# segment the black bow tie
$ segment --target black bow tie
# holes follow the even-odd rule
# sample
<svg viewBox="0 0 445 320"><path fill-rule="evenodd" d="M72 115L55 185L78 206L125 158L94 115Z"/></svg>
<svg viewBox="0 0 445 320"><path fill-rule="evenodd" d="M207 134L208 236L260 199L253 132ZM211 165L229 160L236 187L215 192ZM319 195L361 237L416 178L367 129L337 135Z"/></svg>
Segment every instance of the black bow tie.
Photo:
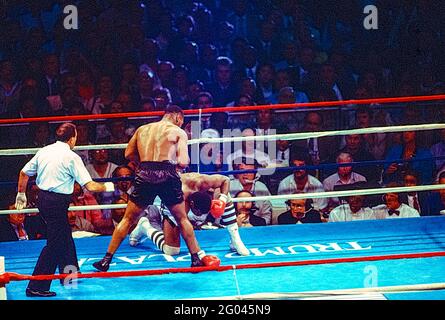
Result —
<svg viewBox="0 0 445 320"><path fill-rule="evenodd" d="M400 211L396 210L388 210L388 212L390 216L394 214L396 214L398 217L400 215Z"/></svg>

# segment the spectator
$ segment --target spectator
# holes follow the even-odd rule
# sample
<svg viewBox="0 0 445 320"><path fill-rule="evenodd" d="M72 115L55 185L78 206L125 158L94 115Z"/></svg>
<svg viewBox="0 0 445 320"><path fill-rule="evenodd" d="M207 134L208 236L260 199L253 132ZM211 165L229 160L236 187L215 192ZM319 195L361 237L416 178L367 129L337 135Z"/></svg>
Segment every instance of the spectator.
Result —
<svg viewBox="0 0 445 320"><path fill-rule="evenodd" d="M128 61L123 63L121 67L121 71L120 90L122 90L128 92L132 95L135 96L137 95L139 91L138 84L138 72L137 65L132 62Z"/></svg>
<svg viewBox="0 0 445 320"><path fill-rule="evenodd" d="M352 166L339 166L336 173L326 178L323 182L323 187L325 191L334 191L334 187L340 185L348 185L352 186L358 182L366 182L366 178L358 173L354 172ZM352 156L348 153L341 153L337 156L336 163L341 164L354 162ZM328 206L335 207L339 204L339 198L329 198L330 205Z"/></svg>
<svg viewBox="0 0 445 320"><path fill-rule="evenodd" d="M60 64L59 57L55 54L47 54L43 59L43 77L39 82L39 86L42 93L45 97L54 96L59 95L60 91Z"/></svg>
<svg viewBox="0 0 445 320"><path fill-rule="evenodd" d="M260 136L261 135L268 135L275 134L275 129L273 128L277 125L276 120L276 118L274 110L270 109L263 109L261 110L257 110L256 113L256 135Z"/></svg>
<svg viewBox="0 0 445 320"><path fill-rule="evenodd" d="M258 147L263 146L260 144L256 145L255 141L243 141L240 148L239 143L235 143L235 151L227 156L226 160L230 170L234 170L232 168L233 163L238 164L236 161L242 159L242 158L255 159L255 161L259 163L260 166L265 167L269 166L271 162L270 157ZM242 131L241 136L244 137L251 137L255 136L255 132L252 128L247 128Z"/></svg>
<svg viewBox="0 0 445 320"><path fill-rule="evenodd" d="M89 68L85 67L78 71L76 79L77 84L77 88L79 95L85 103L86 103L95 97L95 89L92 72ZM62 89L69 86L64 85L64 82L62 82Z"/></svg>
<svg viewBox="0 0 445 320"><path fill-rule="evenodd" d="M13 101L18 99L20 90L20 83L17 81L15 68L13 62L10 60L2 60L0 63L0 115L3 115L10 111L12 104L15 102Z"/></svg>
<svg viewBox="0 0 445 320"><path fill-rule="evenodd" d="M362 220L373 220L377 218L373 210L365 205L365 197L361 195L356 195L347 197L347 204L343 204L335 208L330 212L329 217L329 222L340 222Z"/></svg>
<svg viewBox="0 0 445 320"><path fill-rule="evenodd" d="M139 109L137 109L141 112L152 112L156 110L156 104L153 98L147 98L140 101Z"/></svg>
<svg viewBox="0 0 445 320"><path fill-rule="evenodd" d="M116 98L116 102L120 103L122 106L122 111L119 112L130 112L134 111L135 107L133 103L134 103L132 96L128 93L123 91L119 92L119 93ZM118 112L113 112L116 113Z"/></svg>
<svg viewBox="0 0 445 320"><path fill-rule="evenodd" d="M217 106L225 106L236 98L236 92L237 92L235 84L232 79L233 65L232 60L227 57L221 56L216 59L215 76L213 81L207 86L206 86L208 90L212 95L214 99L214 104Z"/></svg>
<svg viewBox="0 0 445 320"><path fill-rule="evenodd" d="M253 213L257 210L255 206L255 202L247 201L245 202L239 202L235 203L235 207L237 215L237 222L239 227L266 226L266 221L262 218ZM254 197L254 195L248 191L243 190L235 194L235 198Z"/></svg>
<svg viewBox="0 0 445 320"><path fill-rule="evenodd" d="M154 84L155 80L154 79L155 76L151 70L147 71L142 71L139 73L137 82L139 91L138 89L139 94L138 99L140 101L146 99L153 98L153 94Z"/></svg>
<svg viewBox="0 0 445 320"><path fill-rule="evenodd" d="M72 232L83 231L94 233L96 231L95 230L92 224L87 220L76 215L76 212L72 211L68 211L68 222L71 228Z"/></svg>
<svg viewBox="0 0 445 320"><path fill-rule="evenodd" d="M188 68L183 65L175 68L173 72L173 84L171 89L172 98L172 102L177 105L183 105L187 98L189 83Z"/></svg>
<svg viewBox="0 0 445 320"><path fill-rule="evenodd" d="M235 179L231 179L230 184L230 191L232 196L234 196L242 190L247 191L256 196L271 196L270 192L265 184L258 180L260 177L258 173L242 173L240 174L235 174ZM256 201L255 211L251 213L263 219L267 225L271 224L272 218L272 204L268 201ZM253 170L258 168L258 163L252 159L245 158L241 158L234 162L234 166L235 170Z"/></svg>
<svg viewBox="0 0 445 320"><path fill-rule="evenodd" d="M161 61L158 65L156 71L158 77L160 81L161 86L170 90L173 86L173 79L174 71L175 67L173 63L169 61Z"/></svg>
<svg viewBox="0 0 445 320"><path fill-rule="evenodd" d="M320 223L322 222L320 213L312 207L312 199L291 199L285 202L289 210L278 216L278 224L289 224Z"/></svg>
<svg viewBox="0 0 445 320"><path fill-rule="evenodd" d="M25 214L10 214L5 217L0 217L0 242L9 241L30 240L43 239L46 237L46 233L45 228L43 222L39 216L37 216L37 219L28 219ZM15 205L11 205L8 209L15 209Z"/></svg>
<svg viewBox="0 0 445 320"><path fill-rule="evenodd" d="M100 143L119 144L124 144L129 143L130 137L127 133L127 123L126 119L120 118L122 119L108 119L107 124L110 135L107 139L101 140ZM117 149L109 150L109 157L110 161L116 164L120 165L126 162L123 150Z"/></svg>
<svg viewBox="0 0 445 320"><path fill-rule="evenodd" d="M247 78L255 79L256 74L259 64L258 59L258 55L257 51L254 47L249 45L243 50L242 55L242 64L239 70L236 71L237 76L235 77L240 78L244 78L249 77Z"/></svg>
<svg viewBox="0 0 445 320"><path fill-rule="evenodd" d="M132 179L134 175L134 171L129 167L124 165L118 167L113 171L112 178L118 179L120 179L115 182L116 187L115 189L115 193L114 198L122 197L126 198L132 192L133 188L133 183L131 179ZM120 180L123 179L125 180Z"/></svg>
<svg viewBox="0 0 445 320"><path fill-rule="evenodd" d="M371 134L364 134L363 137L366 145L365 147L368 152L372 154L375 159L379 160L383 159L386 153L388 145L387 137L388 137L386 133L373 133ZM355 117L356 128L368 128L374 126L373 121L372 112L370 108L366 107L361 107L356 110Z"/></svg>
<svg viewBox="0 0 445 320"><path fill-rule="evenodd" d="M437 143L433 145L430 149L430 151L433 157L444 157L443 159L435 159L435 167L438 171L439 172L443 171L443 169L445 169L444 165L445 163L445 129L441 129L439 132L440 142Z"/></svg>
<svg viewBox="0 0 445 320"><path fill-rule="evenodd" d="M93 179L104 178L112 178L112 172L117 168L116 164L109 161L109 155L108 150L104 149L100 150L95 150L90 152L90 156L92 160L92 164L86 165L88 171ZM104 227L101 231L101 234L111 234L113 231L113 227L111 221L111 209L102 209L102 219L110 222L108 226ZM96 194L96 199L99 204L111 204L114 199L114 192L103 192Z"/></svg>
<svg viewBox="0 0 445 320"><path fill-rule="evenodd" d="M90 127L95 125L91 123L91 124L87 121L80 121L75 123L77 131L77 140L76 144L79 146L91 145L93 140L95 140L93 136L95 132L94 128ZM76 150L75 153L77 153L82 159L82 160L86 166L87 165L91 163L91 161L90 154L88 150Z"/></svg>
<svg viewBox="0 0 445 320"><path fill-rule="evenodd" d="M425 191L421 191L417 192L407 192L407 202L406 204L418 211L420 215L424 216L426 215L430 215L430 204L428 200L429 198L429 192ZM403 182L405 187L412 187L420 185L420 180L419 176L417 172L408 170L404 173L403 178Z"/></svg>
<svg viewBox="0 0 445 320"><path fill-rule="evenodd" d="M29 132L30 134L30 143L29 147L35 147L40 148L45 146L51 143L50 138L50 131L49 124L46 122L38 122L31 124Z"/></svg>
<svg viewBox="0 0 445 320"><path fill-rule="evenodd" d="M182 105L186 109L191 109L194 105L198 98L200 93L204 91L204 86L202 82L198 80L192 82L188 85L187 92L187 96L184 101Z"/></svg>
<svg viewBox="0 0 445 320"><path fill-rule="evenodd" d="M99 114L108 113L111 107L111 103L114 101L114 97L112 77L104 74L100 77L99 82L97 88L98 95L95 96L86 102L85 107L86 111L91 114Z"/></svg>
<svg viewBox="0 0 445 320"><path fill-rule="evenodd" d="M356 134L350 134L345 136L345 140L346 144L343 148L331 154L329 158L328 163L332 163L336 161L338 154L343 153L349 153L355 162L373 161L375 159L371 153L366 150L364 141L363 136ZM374 164L367 166L357 166L354 171L365 177L368 182L373 182L380 181L381 171L380 167ZM329 174L329 170L324 170L325 174Z"/></svg>
<svg viewBox="0 0 445 320"><path fill-rule="evenodd" d="M259 60L263 63L276 63L279 58L279 50L281 50L282 45L280 41L279 37L277 37L277 28L275 24L269 21L265 20L260 23L259 32L259 36L253 39L252 40L253 46L257 49L258 53Z"/></svg>
<svg viewBox="0 0 445 320"><path fill-rule="evenodd" d="M264 98L265 103L274 103L273 96L274 92L273 87L275 76L275 69L273 65L269 63L264 63L259 65L257 69L256 77L257 83L257 89Z"/></svg>
<svg viewBox="0 0 445 320"><path fill-rule="evenodd" d="M440 189L436 191L431 192L430 197L428 201L430 206L430 215L434 215L445 214L445 187L444 189ZM438 184L445 184L445 172L443 172L439 174L437 181Z"/></svg>
<svg viewBox="0 0 445 320"><path fill-rule="evenodd" d="M383 198L384 204L373 207L375 214L378 219L399 218L403 218L420 217L419 212L415 209L410 207L409 205L405 204L407 202L405 194L401 194L390 192L384 195ZM387 184L387 187L399 187L401 186L395 183Z"/></svg>
<svg viewBox="0 0 445 320"><path fill-rule="evenodd" d="M238 1L232 1L232 9L227 17L227 21L233 25L235 29L233 34L238 37L244 37L242 38L253 37L257 33L258 27L259 17L256 13L251 7L249 1L245 0Z"/></svg>
<svg viewBox="0 0 445 320"><path fill-rule="evenodd" d="M393 146L388 152L385 160L389 161L398 159L409 160L413 160L409 162L385 164L384 169L383 180L385 183L401 181L404 172L410 169L418 172L423 183L430 184L432 181L434 166L431 153L428 149L420 147L416 138L418 134L414 131L404 131L402 137L402 144ZM418 159L423 159L423 161L419 161Z"/></svg>
<svg viewBox="0 0 445 320"><path fill-rule="evenodd" d="M290 67L297 67L298 65L298 54L299 52L298 47L296 43L292 41L287 41L283 44L282 49L282 57L283 59L279 61L275 64L276 70L280 71L286 69Z"/></svg>
<svg viewBox="0 0 445 320"><path fill-rule="evenodd" d="M200 46L200 66L196 72L195 78L192 80L196 81L199 80L203 82L203 83L207 85L215 79L215 72L216 62L218 57L218 53L216 47L211 44L204 44Z"/></svg>
<svg viewBox="0 0 445 320"><path fill-rule="evenodd" d="M192 172L209 172L228 171L228 166L223 160L223 150L221 150L221 143L206 143L204 144L200 144L199 149L199 159L196 159L196 154L193 147L190 154L191 156L190 169ZM217 130L210 128L201 131L201 138L218 138L221 136ZM197 166L199 160L199 171Z"/></svg>
<svg viewBox="0 0 445 320"><path fill-rule="evenodd" d="M114 227L116 227L118 224L122 219L125 213L125 208L121 208L123 209L113 209L112 212L112 218ZM113 201L113 204L127 204L128 202L128 197L120 197Z"/></svg>
<svg viewBox="0 0 445 320"><path fill-rule="evenodd" d="M117 165L109 161L109 151L106 149L101 149L97 150L90 150L90 156L92 160L92 164L85 166L93 179L102 178L109 178L112 176L112 172L117 168Z"/></svg>
<svg viewBox="0 0 445 320"><path fill-rule="evenodd" d="M197 109L204 109L213 107L213 97L211 93L207 92L201 92L197 97L195 105L196 110Z"/></svg>
<svg viewBox="0 0 445 320"><path fill-rule="evenodd" d="M107 219L103 219L102 215L102 211L99 209L92 210L80 210L72 211L75 215L71 215L71 219L74 219L73 216L76 215L81 219L75 223L78 225L84 225L87 223L83 223L83 219L84 220L88 221L88 224L91 224L96 232L101 233L109 227L110 223ZM85 190L75 181L73 192L71 199L72 206L81 206L98 205L98 204L94 196L89 192Z"/></svg>
<svg viewBox="0 0 445 320"><path fill-rule="evenodd" d="M155 101L157 111L164 111L166 107L170 105L172 101L171 95L169 89L165 88L160 88L153 90L153 98Z"/></svg>
<svg viewBox="0 0 445 320"><path fill-rule="evenodd" d="M315 165L322 163L327 162L332 149L338 145L337 139L334 137L323 137L321 138L311 138L303 140L298 140L293 142L293 146L294 145L301 148L308 148L312 163ZM302 128L302 132L318 132L323 131L324 123L323 117L320 113L311 111L306 114L304 120L304 124Z"/></svg>
<svg viewBox="0 0 445 320"><path fill-rule="evenodd" d="M298 169L299 166L304 166L311 165L311 160L306 150L299 148L293 148L290 160L291 165L296 167L293 173L280 182L278 189L278 194L293 194L302 192L307 193L324 192L323 186L321 182L313 176L308 174L307 169ZM320 198L316 199L313 199L313 205L315 210L322 212L327 207L328 203L327 198Z"/></svg>

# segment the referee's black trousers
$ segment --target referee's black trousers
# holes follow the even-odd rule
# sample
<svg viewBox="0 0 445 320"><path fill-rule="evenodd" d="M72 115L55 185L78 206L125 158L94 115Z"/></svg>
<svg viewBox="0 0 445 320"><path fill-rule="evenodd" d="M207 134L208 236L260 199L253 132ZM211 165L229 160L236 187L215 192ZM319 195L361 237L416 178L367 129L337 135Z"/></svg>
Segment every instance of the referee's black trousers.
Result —
<svg viewBox="0 0 445 320"><path fill-rule="evenodd" d="M60 272L66 273L70 273L78 269L78 261L74 241L73 241L71 228L68 222L67 212L70 203L71 195L67 195L44 191L39 191L38 195L37 204L40 214L47 225L47 243L41 252L34 270L33 275L54 274L58 266ZM35 281L31 280L28 285L29 289L47 291L50 289L51 281Z"/></svg>

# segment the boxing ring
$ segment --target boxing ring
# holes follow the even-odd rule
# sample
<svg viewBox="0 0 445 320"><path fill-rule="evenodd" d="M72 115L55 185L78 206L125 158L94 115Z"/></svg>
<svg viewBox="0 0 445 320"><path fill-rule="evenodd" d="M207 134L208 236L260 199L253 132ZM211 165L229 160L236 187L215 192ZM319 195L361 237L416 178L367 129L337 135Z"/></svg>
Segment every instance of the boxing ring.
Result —
<svg viewBox="0 0 445 320"><path fill-rule="evenodd" d="M51 287L59 294L54 299L79 300L167 300L190 299L266 299L347 298L360 299L445 299L445 217L425 217L407 219L360 221L346 223L294 225L245 228L240 229L242 239L251 252L250 256L241 256L229 251L229 237L225 229L196 231L197 240L207 252L218 256L221 260L221 267L229 267L222 271L206 271L190 273L190 258L183 242L180 255L175 257L162 255L149 240L135 248L129 246L127 239L118 250L108 273L111 278L89 278L81 279L71 287L63 287L56 279ZM46 241L0 243L0 254L5 257L5 270L23 274L31 274L39 253ZM109 235L75 240L82 274L94 274L92 263L102 257L103 251L110 239ZM7 300L29 299L25 296L26 281L13 281L6 285ZM143 270L161 273L135 277L133 272ZM114 277L114 271L129 272L126 276Z"/></svg>
<svg viewBox="0 0 445 320"><path fill-rule="evenodd" d="M72 285L64 286L57 280L64 276L54 275L52 289L58 293L51 299L72 300L130 300L237 299L241 300L262 299L445 299L445 216L432 217L294 225L273 225L265 227L240 228L241 239L250 251L250 256L241 256L229 250L229 234L224 229L195 231L197 240L206 253L218 256L221 260L221 266L216 268L205 267L190 269L190 256L182 240L180 256L166 256L156 249L150 240L134 248L125 240L114 256L114 262L107 273L96 272L92 265L96 261L101 259L110 240L110 236L75 239L81 273ZM45 244L44 240L0 243L0 256L4 256L4 274L0 257L0 298L11 300L30 299L24 294L27 282L40 252ZM317 132L293 133L269 136L221 138L199 138L189 140L189 144L252 141L294 140L337 135L430 130L445 129L445 123ZM242 201L279 200L353 195L357 194L372 195L390 192L429 191L441 189L443 185L424 186L327 192L321 194L312 193L246 198ZM54 117L54 121L83 120L162 115L158 112L79 116L71 117ZM271 109L271 105L253 107L213 108L206 110L187 110L185 114L202 116L206 112L245 111ZM377 99L382 103L445 100L445 95L438 96ZM279 105L281 109L343 105L351 101L331 101L305 104ZM0 149L0 156L35 154L38 149ZM116 149L125 148L126 144L78 146L75 150ZM70 210L126 208L126 203L94 206L71 207ZM30 119L0 119L0 124L7 124L42 121L41 117ZM37 212L38 209L0 210L0 214ZM376 99L353 101L358 104L374 103ZM231 170L231 174L261 170ZM313 165L300 167L313 170ZM406 160L390 160L399 163ZM116 181L111 178L100 181ZM373 161L380 164L385 161ZM342 164L329 165L337 167Z"/></svg>

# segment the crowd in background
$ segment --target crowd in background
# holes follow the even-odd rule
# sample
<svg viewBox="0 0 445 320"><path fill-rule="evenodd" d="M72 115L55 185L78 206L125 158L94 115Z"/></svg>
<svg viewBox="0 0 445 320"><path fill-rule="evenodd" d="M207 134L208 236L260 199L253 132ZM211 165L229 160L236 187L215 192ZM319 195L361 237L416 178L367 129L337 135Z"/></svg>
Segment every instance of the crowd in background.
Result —
<svg viewBox="0 0 445 320"><path fill-rule="evenodd" d="M135 0L65 1L8 1L0 6L0 118L19 118L149 111L161 111L171 103L186 109L202 109L214 106L243 106L439 94L445 93L445 63L443 55L444 5L427 1L351 1L347 3L318 1L240 0L228 1ZM271 175L244 173L230 176L232 197L256 196L337 190L349 185L386 186L430 184L441 180L445 159L435 159L445 155L445 130L427 132L381 133L289 141L277 141L275 146L250 143L231 146L231 153L216 152L213 144L200 145L200 153L209 154L213 161L190 164L190 171L218 172L264 168L279 168L362 161L388 160L380 165L331 167L317 170L277 170ZM445 119L445 110L440 103L418 103L386 107L376 104L349 107L348 112L328 107L313 111L293 110L283 113L273 109L246 113L216 113L203 117L199 133L201 137L222 137L225 129L236 130L243 136L298 132L305 132L441 122ZM362 218L382 218L382 205L389 205L392 195L373 199L310 199L289 201L286 215L273 217L273 205L268 201L237 204L239 225L267 225L278 223L348 221L345 207L363 209ZM78 145L126 143L139 125L159 119L153 118L140 120L112 119L105 121L77 121ZM30 124L0 127L0 148L42 147L53 142L54 127L45 121ZM123 150L104 150L78 151L93 178L119 178L133 176L133 168L123 156ZM122 210L87 210L69 214L73 230L83 230L109 235L123 214ZM21 219L12 216L1 219L0 234L18 238L40 238L45 237L38 214ZM72 205L126 203L132 186L130 181L118 181L116 192L94 196L77 186L72 197ZM418 193L401 196L399 200L422 215L436 215L444 208L445 196L438 193ZM30 156L1 157L0 181L16 181L19 171ZM366 30L363 25L363 7L371 3L379 9L378 30ZM79 29L65 29L63 7L75 3L79 16ZM7 209L13 202L16 188L4 183L2 208ZM197 137L191 128L193 118L187 118L185 129L191 138ZM35 194L30 185L29 200Z"/></svg>

